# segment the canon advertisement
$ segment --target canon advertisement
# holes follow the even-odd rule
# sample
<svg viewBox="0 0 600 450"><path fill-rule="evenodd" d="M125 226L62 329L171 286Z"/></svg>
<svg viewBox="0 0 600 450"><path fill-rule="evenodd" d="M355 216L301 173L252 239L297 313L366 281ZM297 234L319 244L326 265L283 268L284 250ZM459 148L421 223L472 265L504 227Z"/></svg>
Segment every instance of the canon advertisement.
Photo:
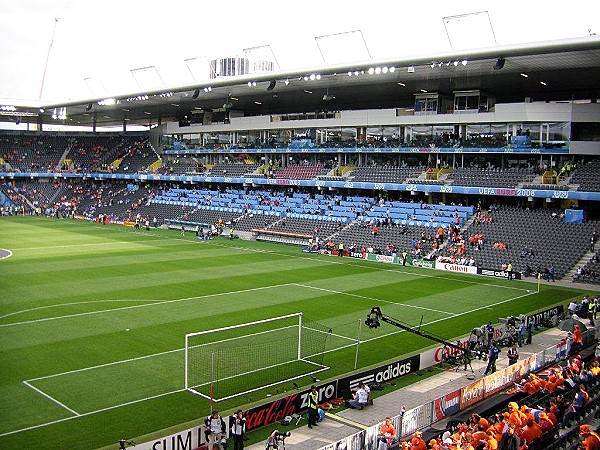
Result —
<svg viewBox="0 0 600 450"><path fill-rule="evenodd" d="M509 279L509 277L512 279L521 279L521 272L502 270L498 270L481 268L477 268L476 274L498 278Z"/></svg>
<svg viewBox="0 0 600 450"><path fill-rule="evenodd" d="M375 382L382 383L390 381L401 377L410 373L417 372L420 367L420 354L414 356L366 371L343 378L338 381L338 393L348 395L349 391L356 388L360 382L367 384Z"/></svg>
<svg viewBox="0 0 600 450"><path fill-rule="evenodd" d="M474 266L470 266L462 265L447 263L436 261L435 266L436 270L441 270L459 273L463 273L476 274L478 273L478 269Z"/></svg>

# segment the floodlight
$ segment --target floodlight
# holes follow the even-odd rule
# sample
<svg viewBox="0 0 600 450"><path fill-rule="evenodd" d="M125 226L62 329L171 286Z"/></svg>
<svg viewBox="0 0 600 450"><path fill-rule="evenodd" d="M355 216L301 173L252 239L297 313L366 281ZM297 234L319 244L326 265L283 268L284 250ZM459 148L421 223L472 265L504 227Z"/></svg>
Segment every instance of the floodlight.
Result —
<svg viewBox="0 0 600 450"><path fill-rule="evenodd" d="M506 61L505 58L501 57L499 57L493 67L494 70L501 70L504 66Z"/></svg>

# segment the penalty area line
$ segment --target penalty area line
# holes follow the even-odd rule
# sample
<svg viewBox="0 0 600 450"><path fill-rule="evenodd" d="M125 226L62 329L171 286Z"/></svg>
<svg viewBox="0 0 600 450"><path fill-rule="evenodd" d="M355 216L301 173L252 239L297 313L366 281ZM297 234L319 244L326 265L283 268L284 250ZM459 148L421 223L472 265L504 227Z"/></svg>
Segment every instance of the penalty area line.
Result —
<svg viewBox="0 0 600 450"><path fill-rule="evenodd" d="M440 313L450 316L457 316L456 313L424 307L402 303L399 303L381 299L374 298L346 292L323 288L316 287L303 284L294 283L295 285L306 288L310 289L319 290L336 294L341 295L345 295L355 297L362 299L391 304L394 305L423 310Z"/></svg>
<svg viewBox="0 0 600 450"><path fill-rule="evenodd" d="M56 420L11 431L0 434L0 437L3 437L41 428L75 419L83 417L94 415L99 413L116 409L138 403L174 394L178 393L185 392L185 388L176 390L128 402L121 404L103 408L69 417Z"/></svg>
<svg viewBox="0 0 600 450"><path fill-rule="evenodd" d="M70 408L63 403L59 401L53 397L39 389L34 386L26 381L22 381L23 384L37 393L41 395L52 402L53 403L62 408L66 410L75 416L81 416L81 414L71 408Z"/></svg>

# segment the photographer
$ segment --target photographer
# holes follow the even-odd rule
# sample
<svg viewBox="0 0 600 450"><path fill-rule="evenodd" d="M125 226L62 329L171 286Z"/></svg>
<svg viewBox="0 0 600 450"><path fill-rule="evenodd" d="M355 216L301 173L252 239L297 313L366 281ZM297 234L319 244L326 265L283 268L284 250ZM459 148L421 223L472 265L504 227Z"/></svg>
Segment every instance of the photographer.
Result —
<svg viewBox="0 0 600 450"><path fill-rule="evenodd" d="M225 422L219 414L217 410L214 410L211 415L206 418L204 422L206 427L205 433L207 438L208 444L208 450L214 450L215 443L220 450L223 450L223 446L221 444L221 439L225 436L226 426Z"/></svg>
<svg viewBox="0 0 600 450"><path fill-rule="evenodd" d="M369 393L365 389L365 385L361 382L358 389L354 395L354 399L346 401L347 406L357 409L361 410L368 405L368 399Z"/></svg>
<svg viewBox="0 0 600 450"><path fill-rule="evenodd" d="M233 450L243 450L244 446L244 437L246 430L246 420L243 416L242 410L238 410L235 415L231 415L231 435L233 438Z"/></svg>
<svg viewBox="0 0 600 450"><path fill-rule="evenodd" d="M284 449L285 447L285 438L290 436L292 434L289 432L280 432L276 429L269 436L265 445L265 450L279 449L279 443L283 444Z"/></svg>

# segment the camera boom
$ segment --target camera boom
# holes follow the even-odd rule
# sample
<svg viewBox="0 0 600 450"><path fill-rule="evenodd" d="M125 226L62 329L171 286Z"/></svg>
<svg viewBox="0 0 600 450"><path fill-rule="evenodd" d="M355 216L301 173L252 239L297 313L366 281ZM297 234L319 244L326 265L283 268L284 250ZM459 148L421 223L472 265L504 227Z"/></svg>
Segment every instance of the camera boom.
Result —
<svg viewBox="0 0 600 450"><path fill-rule="evenodd" d="M366 317L365 324L370 328L379 328L381 320L382 321L409 332L442 344L447 347L450 347L460 351L466 371L471 359L471 355L469 349L451 342L420 329L414 328L407 324L401 322L396 319L390 317L383 314L379 306L374 306Z"/></svg>

